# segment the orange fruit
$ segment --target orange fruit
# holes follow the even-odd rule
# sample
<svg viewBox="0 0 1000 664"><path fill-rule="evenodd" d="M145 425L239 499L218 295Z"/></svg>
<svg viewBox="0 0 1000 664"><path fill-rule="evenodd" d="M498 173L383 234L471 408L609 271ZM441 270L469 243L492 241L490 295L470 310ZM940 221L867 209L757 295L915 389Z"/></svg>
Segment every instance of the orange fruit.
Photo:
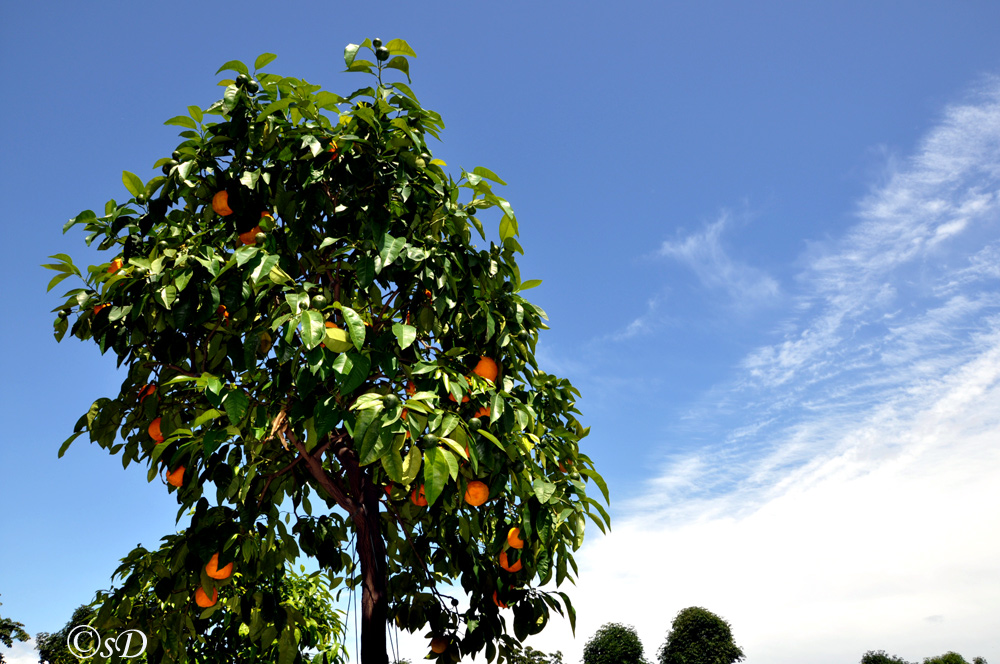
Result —
<svg viewBox="0 0 1000 664"><path fill-rule="evenodd" d="M513 527L508 531L507 541L510 547L517 549L522 549L524 545L524 541L520 537L520 529L517 527Z"/></svg>
<svg viewBox="0 0 1000 664"><path fill-rule="evenodd" d="M215 553L206 566L206 574L213 579L222 580L229 578L232 574L234 565L232 562L221 568L218 567L219 559L219 554Z"/></svg>
<svg viewBox="0 0 1000 664"><path fill-rule="evenodd" d="M162 443L165 439L161 430L161 417L156 417L150 424L147 430L149 435L157 444Z"/></svg>
<svg viewBox="0 0 1000 664"><path fill-rule="evenodd" d="M384 490L387 496L391 496L392 484L391 482L385 486Z"/></svg>
<svg viewBox="0 0 1000 664"><path fill-rule="evenodd" d="M261 227L258 225L245 232L239 234L239 239L243 245L252 245L256 244L256 235L262 231Z"/></svg>
<svg viewBox="0 0 1000 664"><path fill-rule="evenodd" d="M94 307L94 315L97 315L102 310L111 305L105 304L99 304Z"/></svg>
<svg viewBox="0 0 1000 664"><path fill-rule="evenodd" d="M411 493L410 499L413 504L419 507L427 506L428 504L425 495L425 488L422 484L419 489L419 494L416 489L413 491Z"/></svg>
<svg viewBox="0 0 1000 664"><path fill-rule="evenodd" d="M503 603L498 600L497 595L497 591L494 591L493 596L493 600L494 602L498 608L508 608L508 605Z"/></svg>
<svg viewBox="0 0 1000 664"><path fill-rule="evenodd" d="M477 410L473 417L478 418L484 417L489 418L491 414L491 410L488 406L484 406Z"/></svg>
<svg viewBox="0 0 1000 664"><path fill-rule="evenodd" d="M233 214L233 210L228 206L228 192L224 190L218 192L213 196L211 205L214 212L222 216L227 216Z"/></svg>
<svg viewBox="0 0 1000 664"><path fill-rule="evenodd" d="M223 320L224 324L228 325L229 321L229 314L225 306L226 305L220 305L217 309L217 315L221 315Z"/></svg>
<svg viewBox="0 0 1000 664"><path fill-rule="evenodd" d="M467 503L473 506L479 506L485 503L489 497L489 489L486 484L477 480L469 482L464 498Z"/></svg>
<svg viewBox="0 0 1000 664"><path fill-rule="evenodd" d="M448 640L443 637L435 637L431 640L430 647L433 653L439 654L443 653L447 648L448 644Z"/></svg>
<svg viewBox="0 0 1000 664"><path fill-rule="evenodd" d="M453 394L449 393L449 398L452 402L456 402L457 404L457 401ZM469 396L465 395L467 396L463 396L462 403L466 403L470 400Z"/></svg>
<svg viewBox="0 0 1000 664"><path fill-rule="evenodd" d="M502 568L507 571L513 573L520 571L523 566L521 560L518 560L511 565L508 561L507 552L502 551L499 558L499 563Z"/></svg>
<svg viewBox="0 0 1000 664"><path fill-rule="evenodd" d="M480 360L472 372L476 374L492 383L495 381L498 374L498 367L495 361L485 356L481 356Z"/></svg>
<svg viewBox="0 0 1000 664"><path fill-rule="evenodd" d="M330 155L330 160L335 160L339 154L338 150L338 146L336 142L331 141L330 146L327 151Z"/></svg>
<svg viewBox="0 0 1000 664"><path fill-rule="evenodd" d="M413 396L416 392L416 387L415 385L412 381L407 383L406 388L406 392L409 396Z"/></svg>
<svg viewBox="0 0 1000 664"><path fill-rule="evenodd" d="M111 263L107 271L110 275L116 272L123 267L123 260L119 258L115 258Z"/></svg>
<svg viewBox="0 0 1000 664"><path fill-rule="evenodd" d="M139 402L142 403L146 397L153 395L156 391L156 383L150 384L144 384L140 389L138 395Z"/></svg>
<svg viewBox="0 0 1000 664"><path fill-rule="evenodd" d="M568 472L567 467L572 467L573 463L572 460L567 459L565 462L560 461L559 466L560 471L564 472Z"/></svg>
<svg viewBox="0 0 1000 664"><path fill-rule="evenodd" d="M424 294L427 299L430 300L432 299L432 294L430 290L429 289L425 289Z"/></svg>
<svg viewBox="0 0 1000 664"><path fill-rule="evenodd" d="M213 588L213 595L211 599L208 597L203 588L200 587L196 590L195 597L196 604L200 607L207 608L215 605L218 599L218 590Z"/></svg>
<svg viewBox="0 0 1000 664"><path fill-rule="evenodd" d="M183 483L183 478L185 470L185 466L179 466L173 471L168 473L166 477L169 484L175 487L181 487Z"/></svg>

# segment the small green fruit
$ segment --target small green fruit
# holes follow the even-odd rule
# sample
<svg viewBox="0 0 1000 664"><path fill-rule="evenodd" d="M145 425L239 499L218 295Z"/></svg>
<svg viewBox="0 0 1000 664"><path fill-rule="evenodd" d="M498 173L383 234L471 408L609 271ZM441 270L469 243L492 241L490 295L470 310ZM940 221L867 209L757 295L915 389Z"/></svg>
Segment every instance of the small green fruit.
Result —
<svg viewBox="0 0 1000 664"><path fill-rule="evenodd" d="M482 421L478 418L471 418L468 423L468 427L470 431L478 431L482 426Z"/></svg>
<svg viewBox="0 0 1000 664"><path fill-rule="evenodd" d="M383 397L383 402L384 406L388 409L394 408L400 404L399 398L394 394L388 394Z"/></svg>
<svg viewBox="0 0 1000 664"><path fill-rule="evenodd" d="M169 175L172 169L178 165L178 162L172 159L164 163L161 169L164 175Z"/></svg>
<svg viewBox="0 0 1000 664"><path fill-rule="evenodd" d="M251 79L245 84L245 88L249 93L254 94L259 91L260 88L258 82L252 79Z"/></svg>
<svg viewBox="0 0 1000 664"><path fill-rule="evenodd" d="M259 244L263 243L266 239L267 235L263 232L258 232L255 236L255 244Z"/></svg>
<svg viewBox="0 0 1000 664"><path fill-rule="evenodd" d="M431 446L435 445L440 441L437 435L431 434L425 434L424 439L427 445Z"/></svg>
<svg viewBox="0 0 1000 664"><path fill-rule="evenodd" d="M328 302L326 297L321 293L319 293L311 298L311 303L314 308L322 308L327 306Z"/></svg>
<svg viewBox="0 0 1000 664"><path fill-rule="evenodd" d="M240 73L235 80L235 86L242 87L251 79L245 74Z"/></svg>
<svg viewBox="0 0 1000 664"><path fill-rule="evenodd" d="M381 46L376 48L376 58L380 61L386 61L389 57L389 51L385 46Z"/></svg>
<svg viewBox="0 0 1000 664"><path fill-rule="evenodd" d="M383 42L380 38L374 38L372 41L372 46L377 49L382 46Z"/></svg>
<svg viewBox="0 0 1000 664"><path fill-rule="evenodd" d="M469 205L471 206L468 206L466 211L469 216L475 216L477 209L475 206Z"/></svg>
<svg viewBox="0 0 1000 664"><path fill-rule="evenodd" d="M145 195L141 194L140 194L135 197L135 202L139 205L145 205L146 201L146 199Z"/></svg>

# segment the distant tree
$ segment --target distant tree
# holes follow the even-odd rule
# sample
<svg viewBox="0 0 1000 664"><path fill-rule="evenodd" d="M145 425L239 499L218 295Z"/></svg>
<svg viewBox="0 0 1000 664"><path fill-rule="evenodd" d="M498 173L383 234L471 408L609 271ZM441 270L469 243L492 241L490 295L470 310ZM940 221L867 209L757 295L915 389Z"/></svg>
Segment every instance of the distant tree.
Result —
<svg viewBox="0 0 1000 664"><path fill-rule="evenodd" d="M665 642L658 652L659 664L729 664L743 660L745 657L742 651L734 642L729 623L712 612L700 607L689 607L679 612L673 621L672 628Z"/></svg>
<svg viewBox="0 0 1000 664"><path fill-rule="evenodd" d="M950 651L940 656L930 658L926 658L923 660L923 664L970 664L960 654ZM981 657L975 657L972 664L987 664L985 659Z"/></svg>
<svg viewBox="0 0 1000 664"><path fill-rule="evenodd" d="M11 619L0 617L0 641L8 648L12 647L14 641L26 641L31 637L24 629L24 625ZM2 653L0 653L0 664L5 661Z"/></svg>
<svg viewBox="0 0 1000 664"><path fill-rule="evenodd" d="M552 654L547 654L529 646L508 656L510 664L563 664L562 654L560 650Z"/></svg>
<svg viewBox="0 0 1000 664"><path fill-rule="evenodd" d="M585 645L583 655L583 664L645 664L642 644L634 628L617 623L607 623L601 627Z"/></svg>
<svg viewBox="0 0 1000 664"><path fill-rule="evenodd" d="M92 620L95 614L94 609L88 605L81 605L73 613L70 619L62 629L55 633L42 632L36 635L35 644L36 651L38 652L40 664L78 664L80 660L70 652L67 644L69 633L76 625L88 625ZM92 645L81 638L80 645L85 649L89 649Z"/></svg>
<svg viewBox="0 0 1000 664"><path fill-rule="evenodd" d="M895 655L888 655L884 650L874 651L870 650L863 655L859 664L911 664L911 663Z"/></svg>

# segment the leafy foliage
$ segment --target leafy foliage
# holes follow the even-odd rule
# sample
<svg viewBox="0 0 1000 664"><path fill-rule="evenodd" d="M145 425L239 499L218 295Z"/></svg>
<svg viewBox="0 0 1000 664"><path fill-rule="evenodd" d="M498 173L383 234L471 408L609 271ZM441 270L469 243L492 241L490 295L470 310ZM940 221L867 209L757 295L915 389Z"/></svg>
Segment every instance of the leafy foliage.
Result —
<svg viewBox="0 0 1000 664"><path fill-rule="evenodd" d="M389 68L409 76L410 47L401 39L382 44L367 40L344 50L348 71L370 73L378 82L342 97L296 78L260 72L275 56L264 53L251 69L236 60L222 66L238 75L223 81L223 100L166 121L184 129L173 155L156 161L164 174L146 182L126 171L121 179L132 198L107 203L102 216L86 210L65 225L85 228L87 242L112 253L112 261L80 270L66 254L54 255L52 287L72 276L83 280L56 310L55 335L91 340L128 370L118 395L96 399L60 452L80 435L146 470L150 482L162 473L176 489L180 512L193 512L190 528L155 551L135 549L119 571L124 586L104 595L98 623L155 628L161 639L150 661L189 661L207 628L253 624L258 611L275 622L250 635L278 636L282 661L291 661L309 630L296 614L282 610L276 583L285 563L303 554L316 558L332 587L362 588L362 661L386 663L385 622L449 638L445 661L483 651L491 661L544 627L552 609L576 619L568 595L538 587L573 579L587 516L603 530L611 525L605 509L585 491L591 479L608 501L607 487L578 443L588 432L577 419L575 387L539 369L533 353L547 315L522 294L539 282L522 280L516 261L518 222L509 204L491 189L503 180L480 166L454 180L430 154L427 136L439 137L444 123L403 82L383 83ZM236 565L236 580L216 581L203 572L212 554ZM456 580L471 598L464 612L437 588ZM499 242L477 250L471 233L488 238L482 220L496 218ZM488 488L488 502L476 507L464 499L474 481ZM190 603L198 587L221 600L202 612ZM522 550L510 548L505 535L515 525L527 543ZM500 603L513 607L513 636L501 616ZM160 609L135 601L153 587ZM497 564L502 551L515 569L509 573ZM366 47L376 54L376 63L358 57Z"/></svg>
<svg viewBox="0 0 1000 664"><path fill-rule="evenodd" d="M729 623L717 615L701 607L689 607L680 611L673 621L671 630L658 653L659 664L731 664L745 658L743 652L734 642Z"/></svg>
<svg viewBox="0 0 1000 664"><path fill-rule="evenodd" d="M926 658L923 660L923 664L969 664L962 656L954 652L950 651L942 655L930 658ZM986 660L981 657L975 657L972 664L986 664Z"/></svg>
<svg viewBox="0 0 1000 664"><path fill-rule="evenodd" d="M869 651L864 654L861 659L861 664L911 664L911 663L895 655L890 655L883 650L877 651Z"/></svg>
<svg viewBox="0 0 1000 664"><path fill-rule="evenodd" d="M634 628L617 623L607 623L600 628L585 645L583 653L583 664L645 664L642 644Z"/></svg>
<svg viewBox="0 0 1000 664"><path fill-rule="evenodd" d="M24 625L11 619L0 617L0 643L9 648L12 647L14 641L26 641L30 639L30 635L24 630ZM3 664L4 660L3 654L0 652L0 664Z"/></svg>
<svg viewBox="0 0 1000 664"><path fill-rule="evenodd" d="M563 664L563 656L560 650L550 654L545 653L529 646L521 650L516 652L511 655L509 661L513 664Z"/></svg>
<svg viewBox="0 0 1000 664"><path fill-rule="evenodd" d="M254 662L311 661L323 664L345 662L347 658L341 644L343 634L342 613L332 608L334 599L321 575L301 575L288 568L277 581L279 604L270 606L266 601L255 603L250 624L236 622L232 614L217 611L210 617L194 621L193 626L201 628L202 636L192 638L191 651L195 662ZM67 637L74 626L102 623L106 635L113 635L114 621L103 619L92 605L83 605L74 611L72 617L62 630L54 634L40 633L35 640L41 664L76 664L79 660L67 647ZM168 635L171 629L164 626L175 620L185 621L186 608L185 596L178 607L158 596L163 591L147 583L140 588L140 599L133 600L133 610L139 621L153 629L163 628ZM297 654L286 651L283 660L280 644L283 622L289 622L283 615L293 616L303 633L298 640L300 649ZM177 646L162 639L158 632L145 632L149 640L146 655L130 661L141 662L156 660L158 651ZM251 596L265 590L261 584L245 593ZM105 599L102 593L98 593L98 604ZM89 649L92 644L82 643L83 649ZM244 578L236 583L247 583Z"/></svg>

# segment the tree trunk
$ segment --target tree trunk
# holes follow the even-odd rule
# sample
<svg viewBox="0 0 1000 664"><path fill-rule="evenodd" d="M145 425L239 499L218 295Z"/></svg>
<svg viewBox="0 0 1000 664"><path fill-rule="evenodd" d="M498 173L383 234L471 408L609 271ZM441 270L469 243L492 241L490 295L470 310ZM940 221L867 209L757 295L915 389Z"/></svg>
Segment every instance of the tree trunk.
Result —
<svg viewBox="0 0 1000 664"><path fill-rule="evenodd" d="M362 504L354 516L357 536L356 545L360 561L362 578L361 664L388 664L388 653L386 635L388 606L387 587L387 555L380 527L379 504L376 494L368 486Z"/></svg>

